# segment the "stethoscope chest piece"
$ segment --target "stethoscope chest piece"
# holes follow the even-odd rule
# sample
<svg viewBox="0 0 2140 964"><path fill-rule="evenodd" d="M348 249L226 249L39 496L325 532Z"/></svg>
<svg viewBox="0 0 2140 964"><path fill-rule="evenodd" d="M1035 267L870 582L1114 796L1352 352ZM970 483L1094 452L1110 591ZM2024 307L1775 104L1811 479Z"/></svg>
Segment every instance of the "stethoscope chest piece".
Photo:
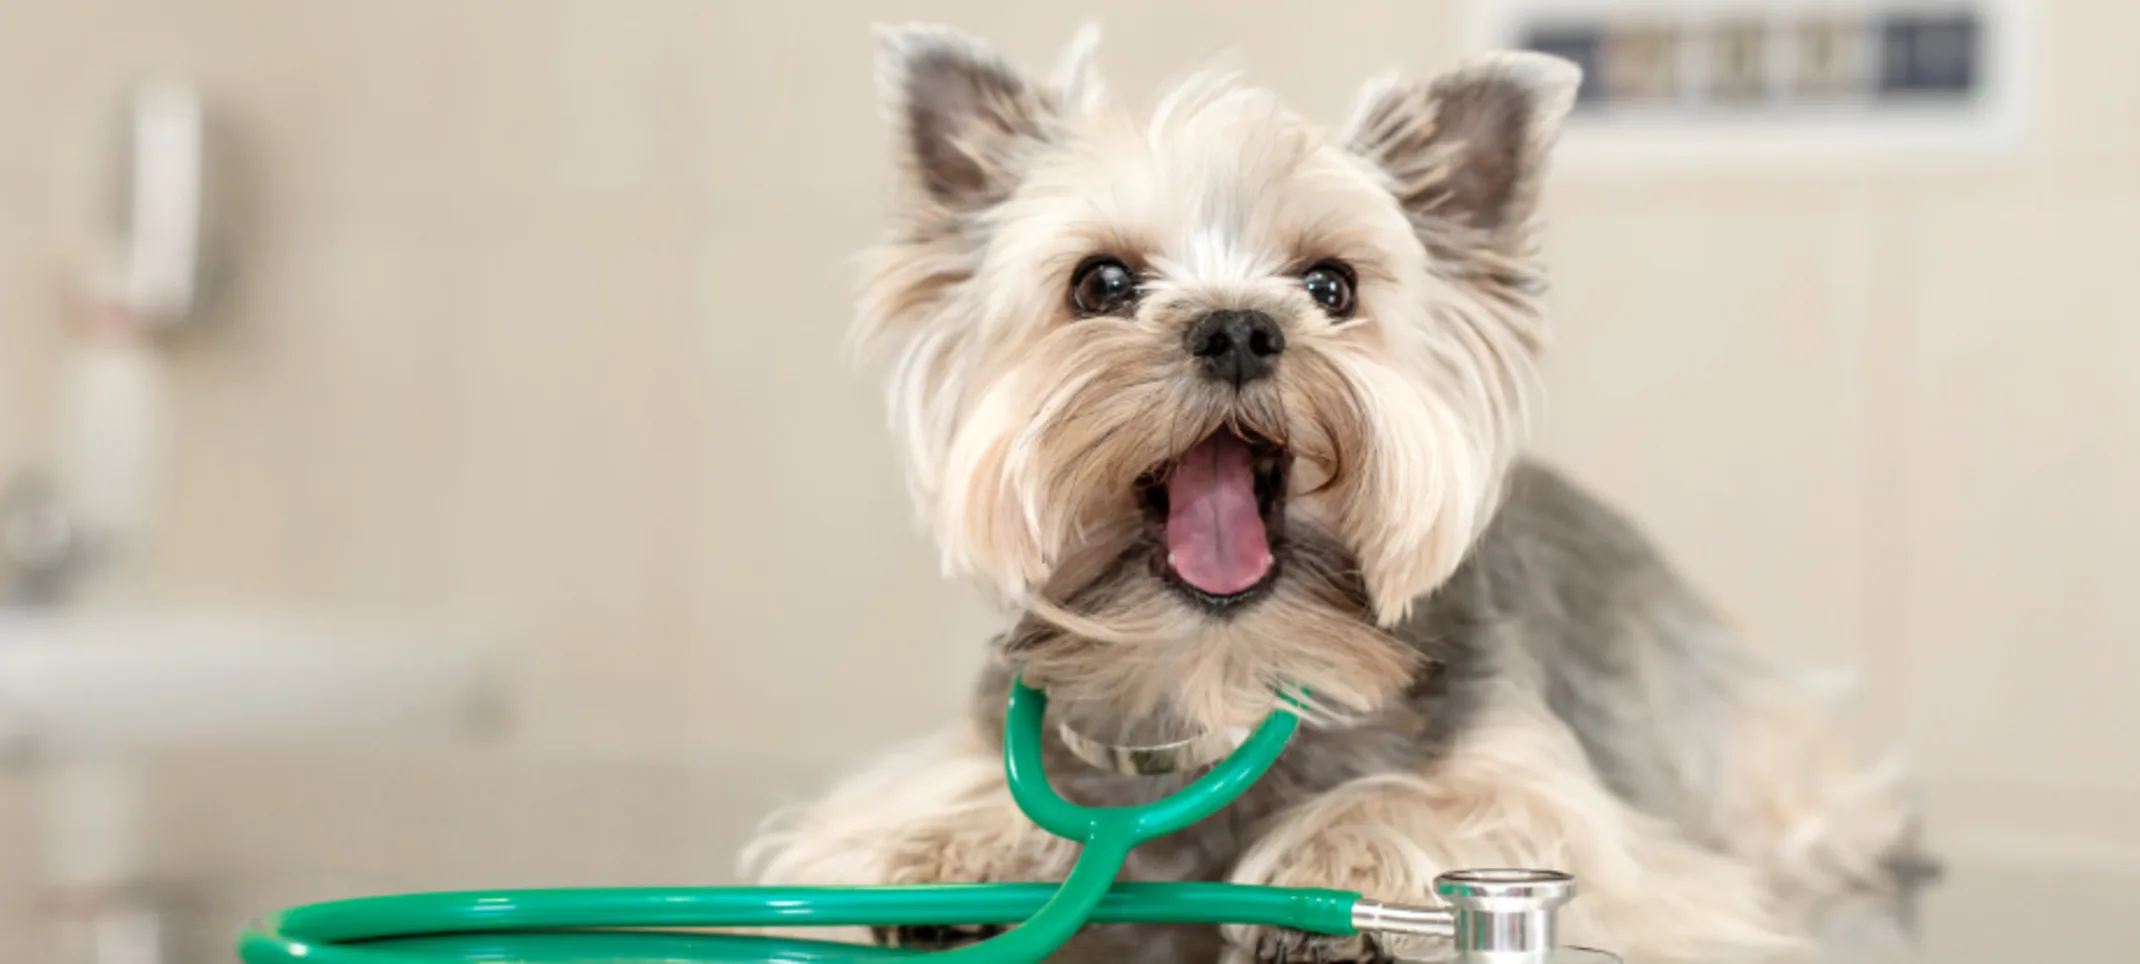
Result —
<svg viewBox="0 0 2140 964"><path fill-rule="evenodd" d="M1377 931L1385 949L1400 960L1452 964L1620 964L1617 956L1601 951L1559 945L1557 912L1577 894L1576 878L1558 871L1523 869L1481 869L1451 872L1437 877L1434 890L1445 906L1426 911L1372 904L1354 918L1359 929Z"/></svg>

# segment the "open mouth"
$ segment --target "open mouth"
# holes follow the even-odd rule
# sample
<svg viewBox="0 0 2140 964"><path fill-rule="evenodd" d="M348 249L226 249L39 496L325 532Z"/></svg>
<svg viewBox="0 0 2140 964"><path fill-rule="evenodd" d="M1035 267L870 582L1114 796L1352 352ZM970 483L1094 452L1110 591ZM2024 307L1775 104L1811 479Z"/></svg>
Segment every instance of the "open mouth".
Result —
<svg viewBox="0 0 2140 964"><path fill-rule="evenodd" d="M1267 589L1277 576L1284 545L1282 527L1289 455L1282 445L1250 433L1222 427L1174 460L1148 472L1138 481L1138 494L1149 530L1160 547L1154 558L1155 571L1186 596L1210 609L1224 609L1249 601Z"/></svg>

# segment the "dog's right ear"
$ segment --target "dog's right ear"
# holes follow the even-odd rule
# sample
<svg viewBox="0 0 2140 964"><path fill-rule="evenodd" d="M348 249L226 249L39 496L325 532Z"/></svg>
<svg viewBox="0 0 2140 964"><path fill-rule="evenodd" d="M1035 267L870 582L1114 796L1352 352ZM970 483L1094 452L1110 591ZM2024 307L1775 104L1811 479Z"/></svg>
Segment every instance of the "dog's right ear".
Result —
<svg viewBox="0 0 2140 964"><path fill-rule="evenodd" d="M984 44L958 31L935 25L879 26L877 74L880 94L898 136L898 149L911 179L927 199L954 213L982 209L1002 200L1012 188L1022 158L1047 141L1057 116L1054 96L1025 77Z"/></svg>

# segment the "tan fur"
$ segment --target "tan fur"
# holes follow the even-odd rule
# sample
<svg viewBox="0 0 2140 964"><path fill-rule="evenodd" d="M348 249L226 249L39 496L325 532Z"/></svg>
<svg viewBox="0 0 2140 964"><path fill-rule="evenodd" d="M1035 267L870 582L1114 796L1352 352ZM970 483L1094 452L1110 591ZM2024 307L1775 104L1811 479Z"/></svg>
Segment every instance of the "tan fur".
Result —
<svg viewBox="0 0 2140 964"><path fill-rule="evenodd" d="M1105 707L1105 713L1132 720L1166 713L1198 731L1254 724L1273 708L1275 691L1288 686L1307 690L1306 716L1324 726L1373 713L1386 705L1417 666L1418 656L1384 632L1292 583L1261 603L1270 615L1212 627L1187 614L1169 592L1150 579L1140 579L1095 608L1102 615L1092 616L1044 603L1033 606L1059 638L1044 646L1009 644L1029 682L1048 690L1065 707Z"/></svg>

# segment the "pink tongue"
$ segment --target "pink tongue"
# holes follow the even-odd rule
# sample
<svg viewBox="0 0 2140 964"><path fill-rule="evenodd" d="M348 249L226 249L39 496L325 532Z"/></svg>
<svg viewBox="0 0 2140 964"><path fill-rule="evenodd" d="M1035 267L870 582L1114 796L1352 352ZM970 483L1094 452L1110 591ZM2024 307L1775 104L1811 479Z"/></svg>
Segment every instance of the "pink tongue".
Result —
<svg viewBox="0 0 2140 964"><path fill-rule="evenodd" d="M1195 588L1214 595L1230 595L1250 589L1268 573L1272 560L1267 534L1257 504L1250 453L1247 445L1228 431L1220 431L1187 452L1167 483L1169 514L1165 532L1170 565L1178 576Z"/></svg>

